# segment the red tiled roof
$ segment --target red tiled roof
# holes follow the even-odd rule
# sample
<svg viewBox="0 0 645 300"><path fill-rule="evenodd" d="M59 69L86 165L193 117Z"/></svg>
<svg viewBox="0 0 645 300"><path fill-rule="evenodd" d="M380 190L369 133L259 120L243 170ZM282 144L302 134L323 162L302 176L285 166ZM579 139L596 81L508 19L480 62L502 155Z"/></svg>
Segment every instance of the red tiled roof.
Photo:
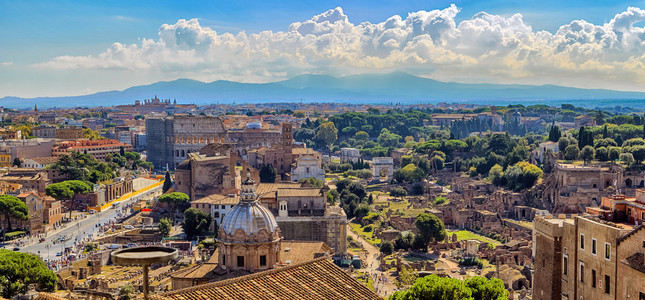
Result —
<svg viewBox="0 0 645 300"><path fill-rule="evenodd" d="M318 299L322 300L333 299L381 299L377 294L333 264L329 258L325 257L312 261L283 268L279 268L226 280L174 291L161 295L164 298L177 300L210 299L285 299L295 300L300 299L313 300Z"/></svg>

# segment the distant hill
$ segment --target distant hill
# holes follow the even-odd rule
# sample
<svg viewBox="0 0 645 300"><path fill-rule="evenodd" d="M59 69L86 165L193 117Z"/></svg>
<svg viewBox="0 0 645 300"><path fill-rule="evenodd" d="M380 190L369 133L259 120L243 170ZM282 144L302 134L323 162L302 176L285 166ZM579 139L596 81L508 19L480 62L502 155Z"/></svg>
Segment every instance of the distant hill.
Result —
<svg viewBox="0 0 645 300"><path fill-rule="evenodd" d="M368 74L337 77L322 75L302 75L283 81L268 83L244 83L220 80L208 83L189 79L157 82L149 85L136 86L120 91L110 91L81 96L28 98L6 97L0 99L0 105L12 108L28 108L37 103L39 107L105 106L106 105L132 104L134 100L147 99L157 95L161 98L177 99L179 103L209 104L213 103L290 102L333 102L356 103L400 103L404 104L450 102L457 102L504 105L517 103L528 105L538 103L552 105L567 103L585 107L612 107L618 105L645 108L645 93L597 89L584 89L550 85L482 84L467 84L437 81L400 72L385 74Z"/></svg>

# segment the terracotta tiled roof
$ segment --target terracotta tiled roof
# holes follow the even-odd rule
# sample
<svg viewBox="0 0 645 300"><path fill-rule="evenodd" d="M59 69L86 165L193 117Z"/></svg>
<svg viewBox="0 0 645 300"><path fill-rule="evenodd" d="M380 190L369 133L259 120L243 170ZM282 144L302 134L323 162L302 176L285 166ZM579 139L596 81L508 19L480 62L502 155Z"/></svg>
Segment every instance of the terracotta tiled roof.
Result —
<svg viewBox="0 0 645 300"><path fill-rule="evenodd" d="M282 241L280 246L281 250L280 257L282 263L288 263L291 265L308 262L325 255L330 256L335 252L327 245L323 242L315 241Z"/></svg>
<svg viewBox="0 0 645 300"><path fill-rule="evenodd" d="M277 192L279 188L297 188L301 187L301 183L259 183L256 189L256 193L260 195L267 193L273 192Z"/></svg>
<svg viewBox="0 0 645 300"><path fill-rule="evenodd" d="M216 204L220 205L225 204L225 205L232 204L236 204L240 201L238 196L231 197L224 195L217 194L213 194L196 200L191 202L192 203Z"/></svg>
<svg viewBox="0 0 645 300"><path fill-rule="evenodd" d="M280 188L277 192L278 197L313 197L322 196L322 193L320 188Z"/></svg>
<svg viewBox="0 0 645 300"><path fill-rule="evenodd" d="M57 157L37 157L32 159L34 161L41 164L46 165L55 163L58 159Z"/></svg>
<svg viewBox="0 0 645 300"><path fill-rule="evenodd" d="M377 294L355 279L350 276L344 271L332 263L329 258L325 257L313 261L288 267L275 269L248 275L171 292L161 295L166 298L177 300L206 299L304 299L309 300L322 299L381 299Z"/></svg>

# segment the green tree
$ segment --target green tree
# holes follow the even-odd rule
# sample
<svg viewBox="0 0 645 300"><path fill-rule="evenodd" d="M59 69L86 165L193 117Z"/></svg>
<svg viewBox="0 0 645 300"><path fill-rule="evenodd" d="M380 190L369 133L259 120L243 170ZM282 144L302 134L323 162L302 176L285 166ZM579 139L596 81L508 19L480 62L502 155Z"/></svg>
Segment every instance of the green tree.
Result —
<svg viewBox="0 0 645 300"><path fill-rule="evenodd" d="M565 150L564 158L567 160L575 160L578 156L580 151L578 145L573 144L566 147Z"/></svg>
<svg viewBox="0 0 645 300"><path fill-rule="evenodd" d="M561 135L561 131L558 125L552 125L550 128L548 139L549 141L556 142L560 139Z"/></svg>
<svg viewBox="0 0 645 300"><path fill-rule="evenodd" d="M135 290L133 285L131 284L127 284L123 286L119 289L118 298L118 300L130 300L135 293Z"/></svg>
<svg viewBox="0 0 645 300"><path fill-rule="evenodd" d="M497 278L493 278L489 280L483 277L479 276L475 276L465 280L464 285L471 290L473 299L476 300L504 300L508 299L509 293L505 288L502 280Z"/></svg>
<svg viewBox="0 0 645 300"><path fill-rule="evenodd" d="M17 295L27 293L30 285L35 285L37 291L54 292L57 282L57 278L54 272L48 269L41 259L36 255L0 249L0 296L10 299Z"/></svg>
<svg viewBox="0 0 645 300"><path fill-rule="evenodd" d="M188 208L184 213L184 221L182 225L184 232L190 240L191 238L197 235L200 235L209 229L212 219L211 215L195 208Z"/></svg>
<svg viewBox="0 0 645 300"><path fill-rule="evenodd" d="M378 143L383 147L396 147L398 146L401 139L401 136L390 132L387 128L383 128L380 134L377 139Z"/></svg>
<svg viewBox="0 0 645 300"><path fill-rule="evenodd" d="M407 250L412 247L413 244L415 239L415 235L411 232L407 232L406 234L399 234L399 236L395 239L394 244L394 248L398 250L400 249Z"/></svg>
<svg viewBox="0 0 645 300"><path fill-rule="evenodd" d="M609 152L607 148L605 147L600 147L595 150L595 159L597 159L599 161L605 162L609 160Z"/></svg>
<svg viewBox="0 0 645 300"><path fill-rule="evenodd" d="M29 211L27 205L22 201L15 196L7 195L0 195L0 214L4 215L4 217L7 221L7 227L8 231L12 231L11 219L25 220L29 220Z"/></svg>
<svg viewBox="0 0 645 300"><path fill-rule="evenodd" d="M367 141L369 138L369 134L367 132L363 131L358 131L355 135L355 139L361 141Z"/></svg>
<svg viewBox="0 0 645 300"><path fill-rule="evenodd" d="M618 147L611 147L607 150L609 150L609 159L614 162L619 159L620 155L620 148Z"/></svg>
<svg viewBox="0 0 645 300"><path fill-rule="evenodd" d="M438 217L433 214L426 213L422 213L417 216L415 225L419 232L417 238L421 238L424 243L426 244L432 241L441 241L445 239L446 233L444 225Z"/></svg>
<svg viewBox="0 0 645 300"><path fill-rule="evenodd" d="M367 216L369 214L370 210L370 206L366 203L361 203L354 211L354 215L357 221L358 220L359 221L363 219L363 217Z"/></svg>
<svg viewBox="0 0 645 300"><path fill-rule="evenodd" d="M22 163L20 159L21 158L16 157L13 162L12 165L12 166L17 167L21 167Z"/></svg>
<svg viewBox="0 0 645 300"><path fill-rule="evenodd" d="M82 130L83 138L85 138L91 140L101 140L106 138L102 136L101 136L98 132L88 128L86 128Z"/></svg>
<svg viewBox="0 0 645 300"><path fill-rule="evenodd" d="M458 279L448 278L443 278L433 274L432 275L417 279L409 289L405 291L398 291L391 295L389 299L392 300L415 300L419 299L430 300L472 300L472 291L463 285L463 282Z"/></svg>
<svg viewBox="0 0 645 300"><path fill-rule="evenodd" d="M484 277L476 276L462 281L458 279L438 277L440 276L433 274L416 280L408 290L395 292L389 299L392 300L410 300L414 299L435 300L507 300L509 294L501 280L496 278L488 280Z"/></svg>
<svg viewBox="0 0 645 300"><path fill-rule="evenodd" d="M634 158L632 154L630 153L621 153L619 159L624 162L629 166L634 162Z"/></svg>
<svg viewBox="0 0 645 300"><path fill-rule="evenodd" d="M164 183L162 188L162 192L165 194L172 186L172 180L169 172L167 171L166 171Z"/></svg>
<svg viewBox="0 0 645 300"><path fill-rule="evenodd" d="M491 182L496 185L500 185L504 182L502 180L504 176L503 168L499 164L495 164L490 170L489 172L489 176L488 177Z"/></svg>
<svg viewBox="0 0 645 300"><path fill-rule="evenodd" d="M277 171L275 167L273 165L269 164L263 164L259 171L260 181L262 183L274 183L277 176Z"/></svg>
<svg viewBox="0 0 645 300"><path fill-rule="evenodd" d="M645 146L641 145L637 145L627 148L626 150L633 155L634 159L638 165L642 162L641 161L645 160Z"/></svg>
<svg viewBox="0 0 645 300"><path fill-rule="evenodd" d="M595 155L595 151L593 147L588 145L584 147L583 148L579 154L579 158L584 161L585 164L587 164L592 161Z"/></svg>
<svg viewBox="0 0 645 300"><path fill-rule="evenodd" d="M396 181L401 182L407 182L412 183L421 181L425 176L425 174L422 169L418 167L411 163L407 165L401 169L394 172L393 176Z"/></svg>
<svg viewBox="0 0 645 300"><path fill-rule="evenodd" d="M335 126L333 122L325 122L320 125L316 134L316 139L324 143L331 152L331 147L338 138L338 130Z"/></svg>
<svg viewBox="0 0 645 300"><path fill-rule="evenodd" d="M125 148L122 146L120 146L120 156L126 157L125 156Z"/></svg>
<svg viewBox="0 0 645 300"><path fill-rule="evenodd" d="M164 194L158 197L158 202L168 203L171 205L173 214L175 213L177 208L186 204L189 203L189 199L188 195L185 194L180 192L171 192L173 193Z"/></svg>
<svg viewBox="0 0 645 300"><path fill-rule="evenodd" d="M91 187L83 181L79 180L69 180L61 182L48 185L45 190L47 195L52 197L60 201L67 199L71 200L71 203L69 211L70 216L69 217L71 220L71 216L74 206L74 197L76 194L87 193L91 191Z"/></svg>
<svg viewBox="0 0 645 300"><path fill-rule="evenodd" d="M389 190L390 196L397 198L400 197L404 197L408 195L407 190L403 189L405 188L397 187L394 187Z"/></svg>
<svg viewBox="0 0 645 300"><path fill-rule="evenodd" d="M172 228L172 220L169 218L162 218L159 223L158 226L158 228L163 237L168 237L169 234Z"/></svg>
<svg viewBox="0 0 645 300"><path fill-rule="evenodd" d="M152 162L146 161L144 161L140 163L139 166L145 169L152 170L150 169L154 169L154 166Z"/></svg>
<svg viewBox="0 0 645 300"><path fill-rule="evenodd" d="M394 248L391 242L386 240L382 242L380 246L380 252L386 255L389 255L393 253L394 249Z"/></svg>

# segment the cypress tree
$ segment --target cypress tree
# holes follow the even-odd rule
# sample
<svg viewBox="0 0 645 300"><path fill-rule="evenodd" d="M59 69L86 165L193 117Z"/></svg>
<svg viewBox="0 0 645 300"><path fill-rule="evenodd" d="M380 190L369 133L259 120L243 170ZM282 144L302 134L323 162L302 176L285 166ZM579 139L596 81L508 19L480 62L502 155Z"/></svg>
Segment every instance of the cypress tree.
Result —
<svg viewBox="0 0 645 300"><path fill-rule="evenodd" d="M585 146L586 131L584 126L583 126L579 129L578 142L578 148L581 149Z"/></svg>
<svg viewBox="0 0 645 300"><path fill-rule="evenodd" d="M170 175L168 171L166 171L164 183L162 188L162 192L165 193L172 187L172 181Z"/></svg>
<svg viewBox="0 0 645 300"><path fill-rule="evenodd" d="M603 139L606 138L608 138L608 133L607 126L605 123L603 130Z"/></svg>

